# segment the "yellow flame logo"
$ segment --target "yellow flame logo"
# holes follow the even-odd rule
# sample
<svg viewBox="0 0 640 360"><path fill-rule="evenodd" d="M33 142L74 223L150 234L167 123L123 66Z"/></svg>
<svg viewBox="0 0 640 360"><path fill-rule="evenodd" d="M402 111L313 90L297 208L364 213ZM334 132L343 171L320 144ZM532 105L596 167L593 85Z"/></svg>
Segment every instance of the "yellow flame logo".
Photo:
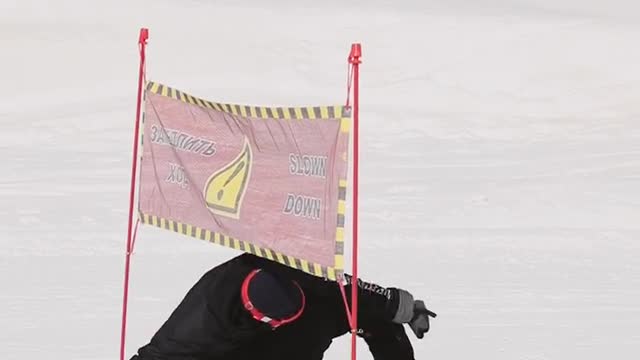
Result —
<svg viewBox="0 0 640 360"><path fill-rule="evenodd" d="M206 183L204 190L204 195L207 206L213 213L237 219L239 216L243 198L246 191L251 170L252 155L249 143L245 137L245 142L243 150L237 157L224 167L210 176Z"/></svg>

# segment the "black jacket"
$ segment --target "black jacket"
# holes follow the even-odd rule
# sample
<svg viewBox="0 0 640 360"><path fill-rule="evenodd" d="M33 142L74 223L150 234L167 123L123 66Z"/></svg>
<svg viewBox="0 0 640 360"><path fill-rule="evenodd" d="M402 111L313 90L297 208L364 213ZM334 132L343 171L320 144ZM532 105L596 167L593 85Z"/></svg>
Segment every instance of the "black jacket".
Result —
<svg viewBox="0 0 640 360"><path fill-rule="evenodd" d="M137 359L145 360L320 360L334 338L350 331L341 294L337 284L249 254L243 254L208 271L190 290L182 301L148 344L139 349ZM371 283L359 282L358 319L362 337L366 340L375 360L414 360L412 347L402 325L391 323L398 305L397 292L394 288L384 288ZM273 331L267 324L254 320L243 307L240 297L241 284L247 275L256 267L297 281L305 292L306 304L302 317ZM350 294L351 284L344 288Z"/></svg>

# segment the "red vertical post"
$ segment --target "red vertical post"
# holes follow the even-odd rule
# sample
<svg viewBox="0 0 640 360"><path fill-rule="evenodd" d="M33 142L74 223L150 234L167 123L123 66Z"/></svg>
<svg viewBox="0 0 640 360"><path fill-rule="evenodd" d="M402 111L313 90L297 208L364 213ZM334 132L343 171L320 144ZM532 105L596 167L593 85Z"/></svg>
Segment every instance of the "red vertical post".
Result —
<svg viewBox="0 0 640 360"><path fill-rule="evenodd" d="M356 347L357 343L358 319L358 211L359 181L359 65L361 62L361 43L352 44L349 60L353 70L353 156L354 160L353 175L353 223L352 236L353 240L352 261L352 282L351 286L352 294L351 320L352 328L352 360L356 360L357 351Z"/></svg>
<svg viewBox="0 0 640 360"><path fill-rule="evenodd" d="M149 33L147 28L141 28L139 35L139 47L140 59L138 85L137 104L135 124L133 144L133 153L131 173L131 182L129 202L129 213L127 234L126 253L124 281L122 316L120 354L120 360L124 360L125 354L126 323L127 317L128 294L129 284L130 261L132 250L132 238L133 226L134 204L137 165L139 137L140 120L142 97L142 93L145 69L145 51Z"/></svg>

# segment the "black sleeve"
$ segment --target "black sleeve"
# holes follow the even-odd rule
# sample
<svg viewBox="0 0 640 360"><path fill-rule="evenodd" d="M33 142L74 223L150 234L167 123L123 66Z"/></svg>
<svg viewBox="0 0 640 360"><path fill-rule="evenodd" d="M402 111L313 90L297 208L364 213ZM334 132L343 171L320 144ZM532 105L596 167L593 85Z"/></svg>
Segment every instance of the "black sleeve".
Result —
<svg viewBox="0 0 640 360"><path fill-rule="evenodd" d="M390 321L394 318L398 308L398 290L394 288L386 288L371 282L368 282L358 279L358 306L359 318L364 320L373 319L386 321ZM345 289L349 306L351 306L352 277L345 273L346 284Z"/></svg>
<svg viewBox="0 0 640 360"><path fill-rule="evenodd" d="M339 311L344 312L344 307L339 288L336 282L317 277L268 260L251 255L245 258L257 267L261 267L271 272L296 281L305 289L305 292L309 292L316 296L326 297L339 306ZM361 316L369 316L381 318L385 320L391 321L394 317L398 308L398 290L394 288L385 288L374 283L368 282L358 279L358 310ZM345 288L347 300L351 307L351 290L352 276L344 274L346 282Z"/></svg>
<svg viewBox="0 0 640 360"><path fill-rule="evenodd" d="M375 360L415 360L412 345L406 334L404 326L392 322L398 307L398 290L394 288L386 288L379 285L358 279L358 326L360 334L365 340ZM350 304L350 293L352 285L352 276L345 275L347 282L345 289L348 293L347 298Z"/></svg>
<svg viewBox="0 0 640 360"><path fill-rule="evenodd" d="M403 325L390 322L376 322L370 324L363 332L361 336L365 339L372 355L375 360L415 360L413 348L411 343L406 333Z"/></svg>

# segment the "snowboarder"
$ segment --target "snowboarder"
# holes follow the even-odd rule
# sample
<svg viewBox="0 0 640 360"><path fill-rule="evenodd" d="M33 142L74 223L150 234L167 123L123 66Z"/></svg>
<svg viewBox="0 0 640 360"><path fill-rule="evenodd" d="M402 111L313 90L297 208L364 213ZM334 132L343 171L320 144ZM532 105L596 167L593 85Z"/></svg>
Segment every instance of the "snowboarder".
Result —
<svg viewBox="0 0 640 360"><path fill-rule="evenodd" d="M343 300L337 284L250 254L243 254L216 267L204 274L188 293L147 345L140 348L131 360L321 360L333 339L350 331ZM420 339L429 329L429 317L436 317L420 300L416 301L409 292L396 288L384 288L372 283L358 281L359 300L358 333L366 342L375 360L414 360L413 349L402 324L407 324ZM350 276L345 291L350 295Z"/></svg>

